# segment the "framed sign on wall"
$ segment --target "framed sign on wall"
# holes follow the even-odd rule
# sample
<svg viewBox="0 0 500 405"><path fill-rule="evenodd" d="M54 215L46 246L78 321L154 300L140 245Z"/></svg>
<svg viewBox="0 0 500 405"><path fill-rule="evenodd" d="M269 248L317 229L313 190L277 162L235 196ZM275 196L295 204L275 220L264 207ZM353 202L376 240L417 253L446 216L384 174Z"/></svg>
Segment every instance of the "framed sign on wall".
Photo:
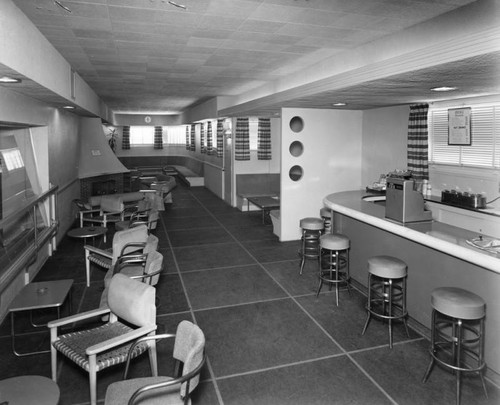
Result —
<svg viewBox="0 0 500 405"><path fill-rule="evenodd" d="M448 109L448 145L471 145L471 108L469 107L468 108L464 108Z"/></svg>

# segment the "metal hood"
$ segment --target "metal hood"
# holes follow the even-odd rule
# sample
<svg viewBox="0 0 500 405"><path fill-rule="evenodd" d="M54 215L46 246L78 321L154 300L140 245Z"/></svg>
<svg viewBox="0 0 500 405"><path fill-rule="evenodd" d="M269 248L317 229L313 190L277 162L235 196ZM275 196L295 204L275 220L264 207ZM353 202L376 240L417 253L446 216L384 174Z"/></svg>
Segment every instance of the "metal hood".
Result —
<svg viewBox="0 0 500 405"><path fill-rule="evenodd" d="M112 174L124 173L129 171L118 159L110 147L106 138L100 118L92 118L82 117L80 120L79 130L80 146L79 171L78 175L79 179Z"/></svg>

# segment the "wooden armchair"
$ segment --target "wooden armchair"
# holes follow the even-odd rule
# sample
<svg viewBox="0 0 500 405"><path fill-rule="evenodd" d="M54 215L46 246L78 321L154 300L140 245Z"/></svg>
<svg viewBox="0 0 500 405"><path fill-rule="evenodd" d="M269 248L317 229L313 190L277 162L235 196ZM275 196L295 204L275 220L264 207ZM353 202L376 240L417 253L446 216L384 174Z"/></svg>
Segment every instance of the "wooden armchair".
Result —
<svg viewBox="0 0 500 405"><path fill-rule="evenodd" d="M139 282L123 275L117 274L111 280L108 293L108 307L90 311L49 322L51 345L51 357L52 379L57 383L57 354L59 353L75 363L89 374L90 398L91 405L97 405L96 382L98 372L111 366L125 362L128 356L134 358L149 350L150 365L153 375L157 376L156 346L154 341L133 346L133 350L129 351L135 341L141 337L154 335L156 328L155 288L144 283ZM59 335L59 328L78 322L93 320L103 316L109 316L109 321L98 327Z"/></svg>

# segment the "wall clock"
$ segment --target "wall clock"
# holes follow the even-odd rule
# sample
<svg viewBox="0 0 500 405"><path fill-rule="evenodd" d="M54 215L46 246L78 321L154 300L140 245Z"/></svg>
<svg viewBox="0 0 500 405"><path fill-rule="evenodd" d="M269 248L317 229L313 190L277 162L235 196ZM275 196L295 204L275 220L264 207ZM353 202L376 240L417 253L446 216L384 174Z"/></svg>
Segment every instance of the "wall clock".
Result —
<svg viewBox="0 0 500 405"><path fill-rule="evenodd" d="M151 121L151 117L150 116L146 116L144 119L146 123L150 123Z"/></svg>

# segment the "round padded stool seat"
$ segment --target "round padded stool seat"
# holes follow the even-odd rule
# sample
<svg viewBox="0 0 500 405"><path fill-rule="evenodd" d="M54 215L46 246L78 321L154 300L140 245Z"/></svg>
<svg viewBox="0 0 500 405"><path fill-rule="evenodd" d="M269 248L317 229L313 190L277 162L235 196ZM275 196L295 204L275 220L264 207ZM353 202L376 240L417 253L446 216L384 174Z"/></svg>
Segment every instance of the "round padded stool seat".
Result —
<svg viewBox="0 0 500 405"><path fill-rule="evenodd" d="M323 219L311 217L307 217L300 220L300 228L304 230L314 231L315 230L319 231L323 229L324 225Z"/></svg>
<svg viewBox="0 0 500 405"><path fill-rule="evenodd" d="M461 288L449 287L440 287L432 291L431 296L431 304L434 309L443 314L453 318L470 320L483 318L485 315L485 303L483 299L477 295Z"/></svg>
<svg viewBox="0 0 500 405"><path fill-rule="evenodd" d="M330 250L335 251L345 250L349 248L350 242L349 238L347 236L340 234L325 234L320 237L320 242L321 248Z"/></svg>
<svg viewBox="0 0 500 405"><path fill-rule="evenodd" d="M397 258L390 256L375 256L368 259L368 269L369 273L382 278L393 279L397 279L405 277L407 274L407 264L403 261Z"/></svg>

